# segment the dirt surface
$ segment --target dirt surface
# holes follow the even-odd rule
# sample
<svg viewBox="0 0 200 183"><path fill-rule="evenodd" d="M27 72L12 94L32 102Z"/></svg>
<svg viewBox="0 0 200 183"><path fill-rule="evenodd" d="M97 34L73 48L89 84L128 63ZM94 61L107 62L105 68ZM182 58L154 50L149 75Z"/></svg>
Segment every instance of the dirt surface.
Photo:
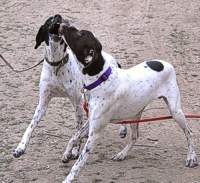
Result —
<svg viewBox="0 0 200 183"><path fill-rule="evenodd" d="M93 31L101 42L104 50L116 58L123 68L129 68L147 59L162 59L170 62L175 67L181 94L182 107L185 113L191 113L200 114L200 79L200 5L199 0L147 0L143 1L137 0L127 0L123 1L105 0L101 1L93 0L83 0L65 1L57 0L53 1L45 0L0 0L0 52L17 69L27 68L42 59L44 54L44 43L38 50L34 50L35 42L35 37L39 28L47 18L58 13L72 21L78 28ZM34 113L38 100L40 74L42 65L31 71L19 74L13 73L1 60L0 65L0 177L1 183L53 183L62 182L69 172L74 162L64 165L60 161L69 139L75 131L75 118L71 102L67 99L56 98L51 101L45 116L34 132L25 154L16 160L11 153L17 146ZM140 136L136 144L124 161L120 162L114 162L109 158L125 146L128 138L120 140L118 125L109 125L105 132L103 137L74 183L124 183L195 183L200 182L200 166L193 168L186 168L185 163L187 150L186 139L178 125L172 120L151 123L144 123L140 125ZM152 117L164 115L170 115L165 105L160 99L151 103L142 117ZM200 161L200 121L196 119L188 119L194 134L194 140L197 157Z"/></svg>

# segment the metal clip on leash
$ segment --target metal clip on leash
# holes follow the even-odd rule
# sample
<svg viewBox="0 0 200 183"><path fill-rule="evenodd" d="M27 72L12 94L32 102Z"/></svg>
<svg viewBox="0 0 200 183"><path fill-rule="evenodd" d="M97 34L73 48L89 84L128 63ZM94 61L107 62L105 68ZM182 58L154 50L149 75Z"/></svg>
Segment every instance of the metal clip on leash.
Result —
<svg viewBox="0 0 200 183"><path fill-rule="evenodd" d="M81 93L83 93L84 97L84 102L86 102L87 104L86 95L86 94L88 90L87 91L84 87L81 89Z"/></svg>

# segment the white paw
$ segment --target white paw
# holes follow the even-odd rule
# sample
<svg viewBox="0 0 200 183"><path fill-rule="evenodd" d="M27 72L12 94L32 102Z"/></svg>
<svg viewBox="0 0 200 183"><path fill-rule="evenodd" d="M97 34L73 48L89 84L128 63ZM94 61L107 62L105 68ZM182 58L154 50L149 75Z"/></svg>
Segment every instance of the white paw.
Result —
<svg viewBox="0 0 200 183"><path fill-rule="evenodd" d="M194 156L190 158L187 158L186 163L186 167L194 167L198 165L197 159L196 156Z"/></svg>
<svg viewBox="0 0 200 183"><path fill-rule="evenodd" d="M72 183L72 180L66 180L61 183ZM66 177L66 179L67 179L67 178Z"/></svg>
<svg viewBox="0 0 200 183"><path fill-rule="evenodd" d="M127 129L126 125L122 124L120 127L120 131L119 135L121 138L125 138L127 134Z"/></svg>
<svg viewBox="0 0 200 183"><path fill-rule="evenodd" d="M23 149L17 148L19 149L15 149L13 152L13 156L16 158L20 157L23 153L24 155L25 150Z"/></svg>
<svg viewBox="0 0 200 183"><path fill-rule="evenodd" d="M61 161L63 162L61 163L65 163L64 164L69 162L71 160L71 156L73 155L64 153Z"/></svg>
<svg viewBox="0 0 200 183"><path fill-rule="evenodd" d="M24 154L26 148L24 143L20 143L17 148L13 151L13 156L16 158L20 157L23 153Z"/></svg>
<svg viewBox="0 0 200 183"><path fill-rule="evenodd" d="M79 155L79 148L78 147L74 147L72 151L72 153L71 160L76 159L78 159Z"/></svg>
<svg viewBox="0 0 200 183"><path fill-rule="evenodd" d="M124 160L126 156L121 152L115 155L111 158L113 161L120 161Z"/></svg>

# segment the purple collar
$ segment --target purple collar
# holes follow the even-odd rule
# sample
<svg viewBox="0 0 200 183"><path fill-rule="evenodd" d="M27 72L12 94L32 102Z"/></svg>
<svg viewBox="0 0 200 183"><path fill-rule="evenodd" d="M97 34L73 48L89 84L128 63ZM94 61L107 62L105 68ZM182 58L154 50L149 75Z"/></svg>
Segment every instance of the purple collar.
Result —
<svg viewBox="0 0 200 183"><path fill-rule="evenodd" d="M98 80L91 84L87 86L84 84L84 88L88 90L92 90L93 89L99 85L104 81L106 81L109 77L112 71L111 67L109 65L109 67L106 71Z"/></svg>

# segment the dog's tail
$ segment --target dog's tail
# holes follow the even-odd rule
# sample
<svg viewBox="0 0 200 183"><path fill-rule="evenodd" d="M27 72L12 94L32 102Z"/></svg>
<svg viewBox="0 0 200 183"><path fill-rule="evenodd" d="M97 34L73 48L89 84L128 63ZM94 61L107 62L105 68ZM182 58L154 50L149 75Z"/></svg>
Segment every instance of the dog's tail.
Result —
<svg viewBox="0 0 200 183"><path fill-rule="evenodd" d="M122 68L120 64L117 62L118 68Z"/></svg>

